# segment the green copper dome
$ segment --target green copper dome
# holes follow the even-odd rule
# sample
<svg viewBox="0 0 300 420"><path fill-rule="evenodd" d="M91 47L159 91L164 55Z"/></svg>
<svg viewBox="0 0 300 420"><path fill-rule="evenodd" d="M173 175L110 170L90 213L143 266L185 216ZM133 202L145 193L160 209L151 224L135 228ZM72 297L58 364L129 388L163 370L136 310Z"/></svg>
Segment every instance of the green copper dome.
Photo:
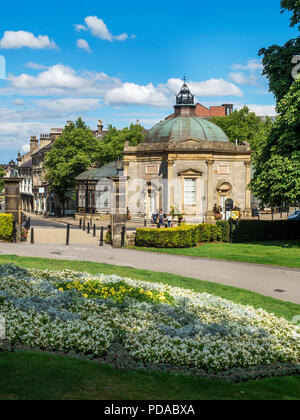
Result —
<svg viewBox="0 0 300 420"><path fill-rule="evenodd" d="M194 116L179 116L177 117L168 119L161 122L154 126L147 134L143 142L146 143L171 142L180 142L192 139L199 141L218 142L230 142L227 136L221 128L207 120Z"/></svg>

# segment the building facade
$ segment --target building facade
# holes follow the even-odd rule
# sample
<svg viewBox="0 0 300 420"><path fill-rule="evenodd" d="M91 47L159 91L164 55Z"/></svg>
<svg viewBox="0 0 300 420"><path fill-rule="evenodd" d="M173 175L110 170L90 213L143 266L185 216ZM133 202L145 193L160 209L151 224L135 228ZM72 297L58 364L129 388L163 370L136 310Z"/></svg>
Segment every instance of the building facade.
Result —
<svg viewBox="0 0 300 420"><path fill-rule="evenodd" d="M194 103L194 98L185 82L177 97L174 114L158 124L148 131L142 143L137 146L125 145L122 171L118 174L125 180L126 198L126 206L128 213L133 216L151 217L153 213L162 209L164 213L176 212L184 215L184 219L188 222L213 222L215 218L215 207L220 207L225 213L225 204L228 199L237 207L241 209L242 216L251 217L251 194L248 186L251 180L251 151L249 145L237 146L231 142L221 128L211 123L208 119L200 118L196 112L197 107ZM101 185L108 179L112 179L115 174L105 170L101 173L101 167L97 175L89 171L78 177L78 194L80 205L78 209L82 212L89 210L88 199L91 189L98 192L98 199L94 201L95 211L102 211L97 206L97 202L101 203L101 195L107 192L101 190ZM110 168L115 169L116 163L112 162ZM92 186L91 177L94 177Z"/></svg>

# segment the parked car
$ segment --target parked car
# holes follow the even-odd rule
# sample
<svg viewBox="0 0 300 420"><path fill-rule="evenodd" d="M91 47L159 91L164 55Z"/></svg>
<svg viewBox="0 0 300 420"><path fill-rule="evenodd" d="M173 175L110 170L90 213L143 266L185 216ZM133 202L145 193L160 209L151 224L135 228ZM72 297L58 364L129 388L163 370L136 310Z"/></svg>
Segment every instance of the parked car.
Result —
<svg viewBox="0 0 300 420"><path fill-rule="evenodd" d="M300 220L300 210L296 210L293 214L288 217L288 220Z"/></svg>

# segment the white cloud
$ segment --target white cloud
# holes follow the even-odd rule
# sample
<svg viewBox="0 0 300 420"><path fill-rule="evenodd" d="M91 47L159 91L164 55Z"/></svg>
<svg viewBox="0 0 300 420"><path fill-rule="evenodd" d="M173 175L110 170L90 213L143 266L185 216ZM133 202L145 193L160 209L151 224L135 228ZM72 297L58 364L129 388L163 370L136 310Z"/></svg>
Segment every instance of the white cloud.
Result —
<svg viewBox="0 0 300 420"><path fill-rule="evenodd" d="M84 80L80 77L76 76L76 72L70 67L58 64L49 68L49 69L43 72L39 73L37 77L32 76L23 73L22 75L16 77L10 74L8 77L14 87L22 89L41 88L46 89L50 88L63 89L77 89L84 85Z"/></svg>
<svg viewBox="0 0 300 420"><path fill-rule="evenodd" d="M25 66L28 68L34 69L37 70L43 70L47 69L47 66L37 63L31 62L27 62Z"/></svg>
<svg viewBox="0 0 300 420"><path fill-rule="evenodd" d="M211 79L201 82L196 82L192 81L188 83L189 88L194 95L203 97L220 96L230 96L243 97L243 93L240 88L232 83L228 82L223 79ZM182 80L173 78L168 80L167 85L171 92L178 93L183 84Z"/></svg>
<svg viewBox="0 0 300 420"><path fill-rule="evenodd" d="M276 116L277 114L276 109L276 105L266 105L252 104L248 104L242 106L240 105L237 106L237 109L241 109L244 106L247 106L250 110L250 111L255 113L258 116Z"/></svg>
<svg viewBox="0 0 300 420"><path fill-rule="evenodd" d="M110 105L147 105L154 106L163 107L171 105L170 99L161 92L151 83L145 86L139 85L132 83L124 83L122 86L114 88L108 91L105 96L105 102Z"/></svg>
<svg viewBox="0 0 300 420"><path fill-rule="evenodd" d="M249 60L246 65L234 64L231 68L234 70L243 70L250 71L263 70L263 65L261 61L256 59L251 59L253 60Z"/></svg>
<svg viewBox="0 0 300 420"><path fill-rule="evenodd" d="M92 50L91 50L89 45L87 41L83 39L78 39L77 44L77 46L78 48L86 50L88 52L92 52Z"/></svg>
<svg viewBox="0 0 300 420"><path fill-rule="evenodd" d="M256 59L253 59L248 61L246 65L235 64L231 67L233 71L241 70L243 71L229 73L229 79L240 85L246 85L259 86L262 79L262 74L263 66L262 62Z"/></svg>
<svg viewBox="0 0 300 420"><path fill-rule="evenodd" d="M37 38L33 33L22 31L5 31L3 38L0 41L0 49L18 49L26 47L33 49L52 49L57 47L54 41L49 39L49 37L40 35Z"/></svg>
<svg viewBox="0 0 300 420"><path fill-rule="evenodd" d="M28 144L24 144L21 149L23 150L21 151L25 154L26 154L30 152L30 145Z"/></svg>
<svg viewBox="0 0 300 420"><path fill-rule="evenodd" d="M111 42L115 40L118 41L124 41L128 39L129 37L127 33L123 33L119 35L113 35L109 30L107 26L104 21L96 16L89 16L84 19L86 26L82 25L75 25L77 31L82 31L82 30L91 32L93 36L103 40L107 40ZM131 39L135 37L135 35L131 35Z"/></svg>
<svg viewBox="0 0 300 420"><path fill-rule="evenodd" d="M37 101L37 106L45 108L57 112L63 113L63 114L67 113L80 112L87 111L99 108L100 103L100 99L70 98L62 98L64 99L50 100L41 100Z"/></svg>
<svg viewBox="0 0 300 420"><path fill-rule="evenodd" d="M102 96L111 88L122 85L122 82L117 78L111 77L104 73L86 71L79 74L72 68L61 64L57 64L40 73L35 76L24 73L18 76L12 75L8 75L7 80L11 83L11 87L0 90L0 94L12 94L14 93L33 96L66 95L91 97Z"/></svg>
<svg viewBox="0 0 300 420"><path fill-rule="evenodd" d="M24 103L23 99L19 98L16 98L13 102L15 106L22 106Z"/></svg>

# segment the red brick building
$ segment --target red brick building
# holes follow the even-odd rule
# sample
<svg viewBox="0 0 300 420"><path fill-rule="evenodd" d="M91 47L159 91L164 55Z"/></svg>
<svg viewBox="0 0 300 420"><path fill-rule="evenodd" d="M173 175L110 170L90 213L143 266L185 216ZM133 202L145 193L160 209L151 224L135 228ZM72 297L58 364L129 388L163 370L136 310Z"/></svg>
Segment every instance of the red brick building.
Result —
<svg viewBox="0 0 300 420"><path fill-rule="evenodd" d="M196 105L196 116L202 118L206 118L208 119L212 117L220 117L218 116L224 117L232 113L233 111L233 105L231 104L225 104L221 106L212 106L208 108L198 103ZM175 114L173 114L169 116L168 115L167 119L173 118Z"/></svg>

